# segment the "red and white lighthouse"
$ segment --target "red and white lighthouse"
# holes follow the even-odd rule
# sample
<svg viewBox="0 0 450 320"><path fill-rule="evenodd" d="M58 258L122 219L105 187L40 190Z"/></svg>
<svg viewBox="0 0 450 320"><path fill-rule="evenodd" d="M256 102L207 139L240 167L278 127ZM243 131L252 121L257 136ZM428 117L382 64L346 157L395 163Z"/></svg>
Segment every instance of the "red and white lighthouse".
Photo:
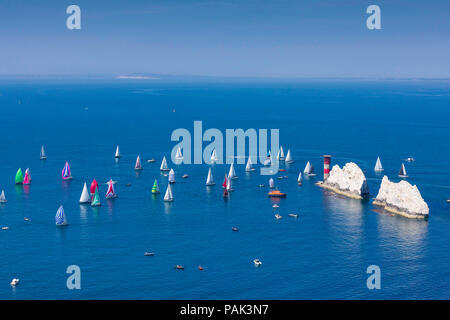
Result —
<svg viewBox="0 0 450 320"><path fill-rule="evenodd" d="M330 171L331 155L323 155L324 161L324 175L323 180L325 181L329 176Z"/></svg>

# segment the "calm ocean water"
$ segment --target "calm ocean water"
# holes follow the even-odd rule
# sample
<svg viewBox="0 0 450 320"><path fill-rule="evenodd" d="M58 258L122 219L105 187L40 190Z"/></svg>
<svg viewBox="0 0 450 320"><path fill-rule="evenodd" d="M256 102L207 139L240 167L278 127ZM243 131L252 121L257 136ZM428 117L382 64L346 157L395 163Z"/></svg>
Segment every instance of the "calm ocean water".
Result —
<svg viewBox="0 0 450 320"><path fill-rule="evenodd" d="M0 231L0 299L373 299L450 299L450 205L444 201L450 197L450 81L305 81L264 83L224 82L211 83L110 82L63 82L1 81L0 86L0 188L5 190L9 203L0 206L0 225L10 229ZM204 184L208 165L169 165L176 170L177 182L173 187L175 200L171 205L162 202L163 194L153 198L149 192L156 177L163 193L168 180L159 173L161 156L169 156L174 143L170 141L171 132L177 128L193 129L193 120L202 120L204 129L213 128L279 128L281 143L286 151L290 148L295 161L283 174L289 178L275 181L280 190L289 194L280 203L281 220L276 220L266 189L259 189L258 184L267 184L267 177L257 173L245 174L243 164L236 167L238 177L230 201L224 201L220 184L229 166L216 165L213 170L217 185L208 189ZM322 177L322 157L326 153L333 154L332 165L354 161L365 171L372 196L376 196L382 176L373 172L376 156L380 156L387 175L396 182L401 160L412 155L417 162L406 164L410 183L417 184L430 209L429 221L416 221L377 212L371 203L342 198L329 194L313 184ZM90 183L94 178L99 180L102 206L95 208L78 204L84 181ZM81 290L67 290L65 269L72 264L81 266ZM366 268L373 263L381 268L381 290L368 290ZM298 187L295 178L309 159L319 174ZM19 167L30 168L33 182L28 188L14 185L14 175ZM60 204L64 206L70 226L64 228L54 227L54 216ZM105 200L106 180L118 180L116 187L119 199ZM69 161L74 179L63 183L60 176L65 161ZM144 170L137 175L133 168L138 153L143 160ZM116 163L113 156L118 143L124 156ZM43 143L49 159L40 162L39 151ZM14 290L8 283L16 277L22 280ZM256 269L251 261L260 258L264 265ZM300 213L299 220L289 218L290 211ZM185 271L174 270L174 264L184 264ZM154 257L144 257L146 251L156 252ZM239 232L231 232L231 226L239 226ZM189 174L189 179L180 179L183 173ZM153 156L157 163L146 163Z"/></svg>

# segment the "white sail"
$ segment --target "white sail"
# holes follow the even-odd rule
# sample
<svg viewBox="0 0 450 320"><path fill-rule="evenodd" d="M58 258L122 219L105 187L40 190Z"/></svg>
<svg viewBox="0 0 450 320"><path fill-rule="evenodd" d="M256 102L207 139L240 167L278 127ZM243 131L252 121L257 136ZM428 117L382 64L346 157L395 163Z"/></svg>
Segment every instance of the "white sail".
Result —
<svg viewBox="0 0 450 320"><path fill-rule="evenodd" d="M297 182L300 183L302 182L302 173L300 172L298 177Z"/></svg>
<svg viewBox="0 0 450 320"><path fill-rule="evenodd" d="M173 200L173 196L171 188L171 185L169 184L166 190L166 192L164 197L164 201L167 202L172 202Z"/></svg>
<svg viewBox="0 0 450 320"><path fill-rule="evenodd" d="M214 149L211 156L211 162L214 163L218 161L217 153L215 149Z"/></svg>
<svg viewBox="0 0 450 320"><path fill-rule="evenodd" d="M231 179L235 179L237 178L234 167L234 163L232 163L230 167L229 174L228 173L228 177L229 181Z"/></svg>
<svg viewBox="0 0 450 320"><path fill-rule="evenodd" d="M233 191L232 185L232 181L229 177L227 180L227 183L226 190L230 192Z"/></svg>
<svg viewBox="0 0 450 320"><path fill-rule="evenodd" d="M399 176L402 177L407 177L407 175L405 167L403 163L402 164L399 172Z"/></svg>
<svg viewBox="0 0 450 320"><path fill-rule="evenodd" d="M183 159L183 155L182 154L180 146L177 150L176 155L176 159L180 159L179 160Z"/></svg>
<svg viewBox="0 0 450 320"><path fill-rule="evenodd" d="M44 147L42 144L40 154L40 158L41 160L46 159L46 156Z"/></svg>
<svg viewBox="0 0 450 320"><path fill-rule="evenodd" d="M121 156L118 144L116 150L115 154L115 158L120 158Z"/></svg>
<svg viewBox="0 0 450 320"><path fill-rule="evenodd" d="M206 183L206 185L214 185L215 183L213 179L212 169L210 167L209 169L207 178Z"/></svg>
<svg viewBox="0 0 450 320"><path fill-rule="evenodd" d="M280 160L284 160L285 158L284 151L282 146L280 146L280 151L279 149L280 155L279 161Z"/></svg>
<svg viewBox="0 0 450 320"><path fill-rule="evenodd" d="M90 201L90 194L88 190L86 182L85 181L81 196L79 202L80 203L89 203Z"/></svg>
<svg viewBox="0 0 450 320"><path fill-rule="evenodd" d="M252 166L251 156L250 158L249 156L246 166L245 171L250 172L250 171L254 171L255 170Z"/></svg>
<svg viewBox="0 0 450 320"><path fill-rule="evenodd" d="M272 159L270 155L265 159L265 160L263 164L265 166L270 166L272 162Z"/></svg>
<svg viewBox="0 0 450 320"><path fill-rule="evenodd" d="M309 175L311 172L311 165L309 161L308 161L306 165L304 170L304 174Z"/></svg>
<svg viewBox="0 0 450 320"><path fill-rule="evenodd" d="M270 178L269 181L269 186L272 190L274 187L274 182L273 178Z"/></svg>
<svg viewBox="0 0 450 320"><path fill-rule="evenodd" d="M170 169L169 176L168 174L168 179L169 183L175 183L175 173L173 169Z"/></svg>
<svg viewBox="0 0 450 320"><path fill-rule="evenodd" d="M5 203L7 202L4 191L3 189L0 195L0 203Z"/></svg>
<svg viewBox="0 0 450 320"><path fill-rule="evenodd" d="M169 171L169 170L165 156L164 155L160 168L161 171Z"/></svg>
<svg viewBox="0 0 450 320"><path fill-rule="evenodd" d="M374 170L378 172L385 170L383 168L379 157L377 157L376 165L375 166Z"/></svg>
<svg viewBox="0 0 450 320"><path fill-rule="evenodd" d="M285 159L286 163L290 163L294 162L291 155L290 149L289 148Z"/></svg>

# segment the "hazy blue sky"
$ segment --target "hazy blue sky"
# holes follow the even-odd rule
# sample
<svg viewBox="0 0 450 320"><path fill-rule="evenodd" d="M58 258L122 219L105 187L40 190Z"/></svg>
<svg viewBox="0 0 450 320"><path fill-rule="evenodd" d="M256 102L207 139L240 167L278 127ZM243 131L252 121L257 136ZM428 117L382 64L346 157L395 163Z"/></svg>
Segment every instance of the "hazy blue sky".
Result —
<svg viewBox="0 0 450 320"><path fill-rule="evenodd" d="M335 77L450 77L450 1L400 0L381 1L343 0L150 0L105 1L97 0L0 0L0 74L70 74L103 73L114 74L147 73L203 75L218 76ZM367 30L366 25L366 9L371 3L381 6L382 30ZM74 3L81 7L82 30L68 30L66 26L66 7Z"/></svg>

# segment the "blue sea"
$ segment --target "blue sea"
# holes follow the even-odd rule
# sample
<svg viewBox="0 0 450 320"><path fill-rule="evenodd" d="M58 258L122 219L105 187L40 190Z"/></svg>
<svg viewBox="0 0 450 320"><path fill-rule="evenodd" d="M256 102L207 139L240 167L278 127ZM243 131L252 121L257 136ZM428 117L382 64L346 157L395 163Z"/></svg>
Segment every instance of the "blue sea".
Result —
<svg viewBox="0 0 450 320"><path fill-rule="evenodd" d="M189 81L139 80L2 80L0 86L0 190L4 188L8 202L0 206L0 226L8 226L9 230L0 230L0 299L450 299L450 204L445 202L450 196L450 81L438 80L209 80ZM290 149L295 162L278 174L289 178L274 181L288 197L279 200L281 219L277 220L267 193L268 176L244 172L244 165L236 165L237 179L230 199L224 202L221 184L229 165L215 165L212 170L217 184L213 188L204 186L209 165L177 165L170 162L171 134L177 127L193 131L194 120L202 120L203 129L280 129L280 142L285 151ZM417 185L430 210L429 221L418 221L391 215L374 207L371 202L348 199L331 194L314 184L322 178L323 154L332 154L332 165L355 161L366 174L372 198L376 195L384 173L395 182L402 160L414 156L415 162L405 163L409 182ZM94 178L99 182L102 206L94 208L78 203L84 182L90 183ZM160 173L159 166L164 154L176 173L177 182L173 185L174 203L162 202L168 179ZM66 286L68 265L78 265L81 270L81 290L69 290ZM366 285L369 265L378 265L381 271L381 290L369 290ZM13 185L18 167L30 168L32 183L29 187ZM319 174L298 186L295 179L309 160ZM56 228L54 216L60 204L64 206L69 226ZM106 182L110 179L116 180L117 199L105 200ZM74 180L63 182L60 173L66 161L70 164ZM380 175L373 172L378 155L386 171ZM154 179L158 181L162 193L155 197L150 194ZM139 153L144 170L135 173L134 162ZM48 160L39 161L40 145L45 145ZM120 145L122 157L117 163L114 156L116 145ZM20 284L14 289L9 284L12 278L20 278ZM258 269L252 262L256 257L264 263ZM287 216L291 212L300 214L298 220ZM185 270L174 270L176 264L184 265ZM147 251L155 252L153 257L143 256Z"/></svg>

